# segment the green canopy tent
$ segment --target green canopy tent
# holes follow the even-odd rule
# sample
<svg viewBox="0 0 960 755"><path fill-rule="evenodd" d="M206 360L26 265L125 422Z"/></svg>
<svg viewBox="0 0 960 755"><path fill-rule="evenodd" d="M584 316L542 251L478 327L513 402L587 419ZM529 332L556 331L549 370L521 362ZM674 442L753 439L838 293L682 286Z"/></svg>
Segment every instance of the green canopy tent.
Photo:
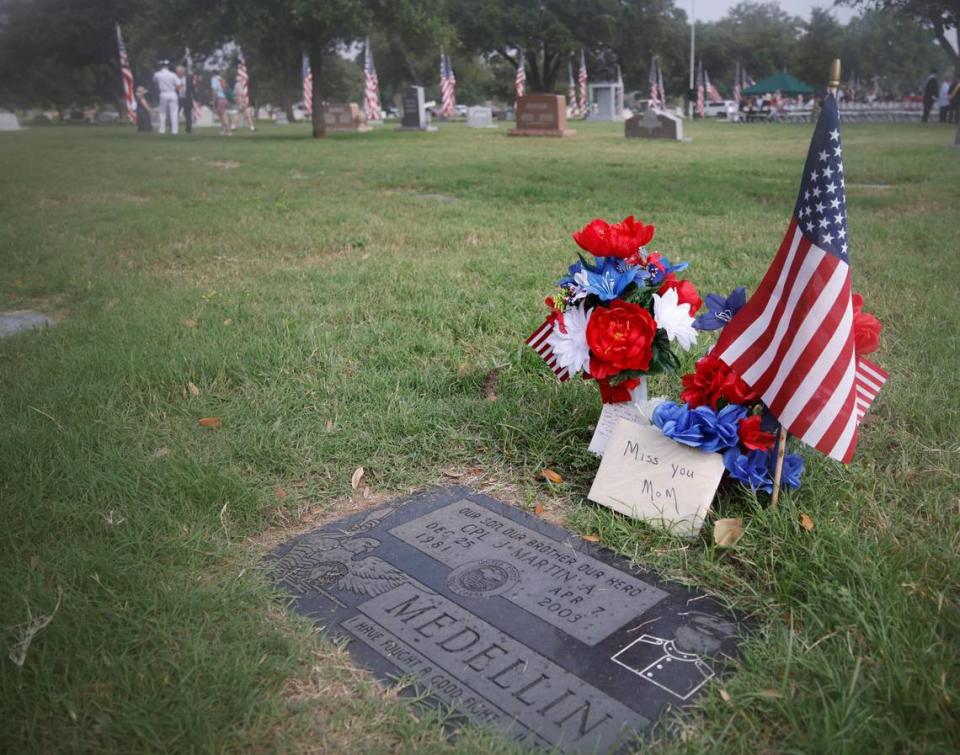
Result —
<svg viewBox="0 0 960 755"><path fill-rule="evenodd" d="M746 96L770 94L778 91L785 96L810 95L814 93L814 89L810 86L792 76L784 70L742 90L742 94Z"/></svg>

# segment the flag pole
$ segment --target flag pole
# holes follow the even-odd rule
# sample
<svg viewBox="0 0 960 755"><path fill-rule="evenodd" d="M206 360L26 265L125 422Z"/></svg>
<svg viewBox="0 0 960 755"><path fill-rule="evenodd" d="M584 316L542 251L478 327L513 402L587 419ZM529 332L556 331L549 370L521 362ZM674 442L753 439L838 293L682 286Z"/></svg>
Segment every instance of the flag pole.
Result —
<svg viewBox="0 0 960 755"><path fill-rule="evenodd" d="M775 508L779 501L782 473L787 437L787 431L782 422L778 433L777 448L777 455L774 473L773 488L771 500L771 508ZM829 94L836 95L840 83L841 69L841 62L838 57L832 62L827 90Z"/></svg>

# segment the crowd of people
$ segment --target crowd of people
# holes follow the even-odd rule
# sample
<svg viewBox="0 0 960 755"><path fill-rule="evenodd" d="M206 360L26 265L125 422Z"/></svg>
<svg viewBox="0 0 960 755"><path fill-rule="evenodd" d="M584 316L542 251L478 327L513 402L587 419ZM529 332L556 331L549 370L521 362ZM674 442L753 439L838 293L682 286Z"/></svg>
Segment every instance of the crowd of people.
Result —
<svg viewBox="0 0 960 755"><path fill-rule="evenodd" d="M938 82L936 69L932 69L924 84L923 95L923 112L922 121L927 123L935 105L938 110L938 118L940 123L960 123L960 81L955 72L944 72L943 82Z"/></svg>
<svg viewBox="0 0 960 755"><path fill-rule="evenodd" d="M189 74L184 66L180 65L174 68L170 60L161 60L158 64L158 70L152 75L158 97L158 119L157 127L160 134L178 134L181 114L187 131L191 133L194 122L198 80L196 74ZM230 114L231 102L251 132L256 130L252 111L246 93L230 87L220 70L213 70L210 85L212 108L221 125L220 134L230 136L233 130ZM136 88L138 130L142 132L150 132L154 130L151 105L147 97L148 91L144 86Z"/></svg>

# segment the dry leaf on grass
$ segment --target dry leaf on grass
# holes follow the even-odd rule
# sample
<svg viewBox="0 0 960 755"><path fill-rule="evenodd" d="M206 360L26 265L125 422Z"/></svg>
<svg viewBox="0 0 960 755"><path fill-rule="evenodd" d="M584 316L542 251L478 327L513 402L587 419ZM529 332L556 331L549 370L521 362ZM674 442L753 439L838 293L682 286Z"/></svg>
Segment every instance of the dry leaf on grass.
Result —
<svg viewBox="0 0 960 755"><path fill-rule="evenodd" d="M354 472L351 479L351 486L353 490L357 490L362 479L365 473L364 467L360 466Z"/></svg>
<svg viewBox="0 0 960 755"><path fill-rule="evenodd" d="M200 397L200 390L192 381L188 381L187 387L189 394L193 397Z"/></svg>
<svg viewBox="0 0 960 755"><path fill-rule="evenodd" d="M223 326L228 326L232 324L234 319L230 318L226 318L223 322Z"/></svg>
<svg viewBox="0 0 960 755"><path fill-rule="evenodd" d="M743 534L743 522L742 518L725 518L716 520L714 525L713 534L715 544L719 547L731 547L737 543L741 538Z"/></svg>
<svg viewBox="0 0 960 755"><path fill-rule="evenodd" d="M220 417L207 417L199 419L199 424L201 427L212 428L218 428L222 425Z"/></svg>
<svg viewBox="0 0 960 755"><path fill-rule="evenodd" d="M783 698L784 696L780 690L772 688L766 688L760 690L760 696L765 698L772 699Z"/></svg>
<svg viewBox="0 0 960 755"><path fill-rule="evenodd" d="M288 495L284 488L278 485L274 487L274 493L277 499L285 499Z"/></svg>
<svg viewBox="0 0 960 755"><path fill-rule="evenodd" d="M333 430L334 428L334 424L332 420L327 420L325 424L325 428L328 432Z"/></svg>
<svg viewBox="0 0 960 755"><path fill-rule="evenodd" d="M166 456L170 454L170 449L166 447L161 447L156 449L153 455L156 458L161 458Z"/></svg>
<svg viewBox="0 0 960 755"><path fill-rule="evenodd" d="M599 543L601 539L599 535L593 534L583 535L582 538L584 540L593 543Z"/></svg>
<svg viewBox="0 0 960 755"><path fill-rule="evenodd" d="M563 478L560 474L553 470L546 467L541 473L544 478L550 482L556 484L560 484L563 482Z"/></svg>
<svg viewBox="0 0 960 755"><path fill-rule="evenodd" d="M800 520L802 525L804 529L808 531L812 531L815 526L814 522L810 516L804 513L805 514L801 514Z"/></svg>
<svg viewBox="0 0 960 755"><path fill-rule="evenodd" d="M496 391L499 381L500 368L496 367L488 372L484 380L483 388L486 400L491 401L496 401L497 397Z"/></svg>
<svg viewBox="0 0 960 755"><path fill-rule="evenodd" d="M544 510L544 506L542 503L538 503L534 506L533 513L537 516L543 515Z"/></svg>
<svg viewBox="0 0 960 755"><path fill-rule="evenodd" d="M197 320L190 318L186 318L180 321L185 326L191 328L196 328L198 324Z"/></svg>
<svg viewBox="0 0 960 755"><path fill-rule="evenodd" d="M732 699L731 695L724 689L720 687L719 693L724 702L730 703Z"/></svg>

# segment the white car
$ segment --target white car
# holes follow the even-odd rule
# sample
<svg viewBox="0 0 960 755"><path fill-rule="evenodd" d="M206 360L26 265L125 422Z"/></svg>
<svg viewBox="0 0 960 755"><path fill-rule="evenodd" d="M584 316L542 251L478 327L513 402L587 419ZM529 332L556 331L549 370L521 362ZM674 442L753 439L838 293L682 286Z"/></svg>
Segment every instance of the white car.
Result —
<svg viewBox="0 0 960 755"><path fill-rule="evenodd" d="M713 101L705 102L704 107L704 117L710 117L729 118L738 111L737 103L732 100L726 100L722 101Z"/></svg>

